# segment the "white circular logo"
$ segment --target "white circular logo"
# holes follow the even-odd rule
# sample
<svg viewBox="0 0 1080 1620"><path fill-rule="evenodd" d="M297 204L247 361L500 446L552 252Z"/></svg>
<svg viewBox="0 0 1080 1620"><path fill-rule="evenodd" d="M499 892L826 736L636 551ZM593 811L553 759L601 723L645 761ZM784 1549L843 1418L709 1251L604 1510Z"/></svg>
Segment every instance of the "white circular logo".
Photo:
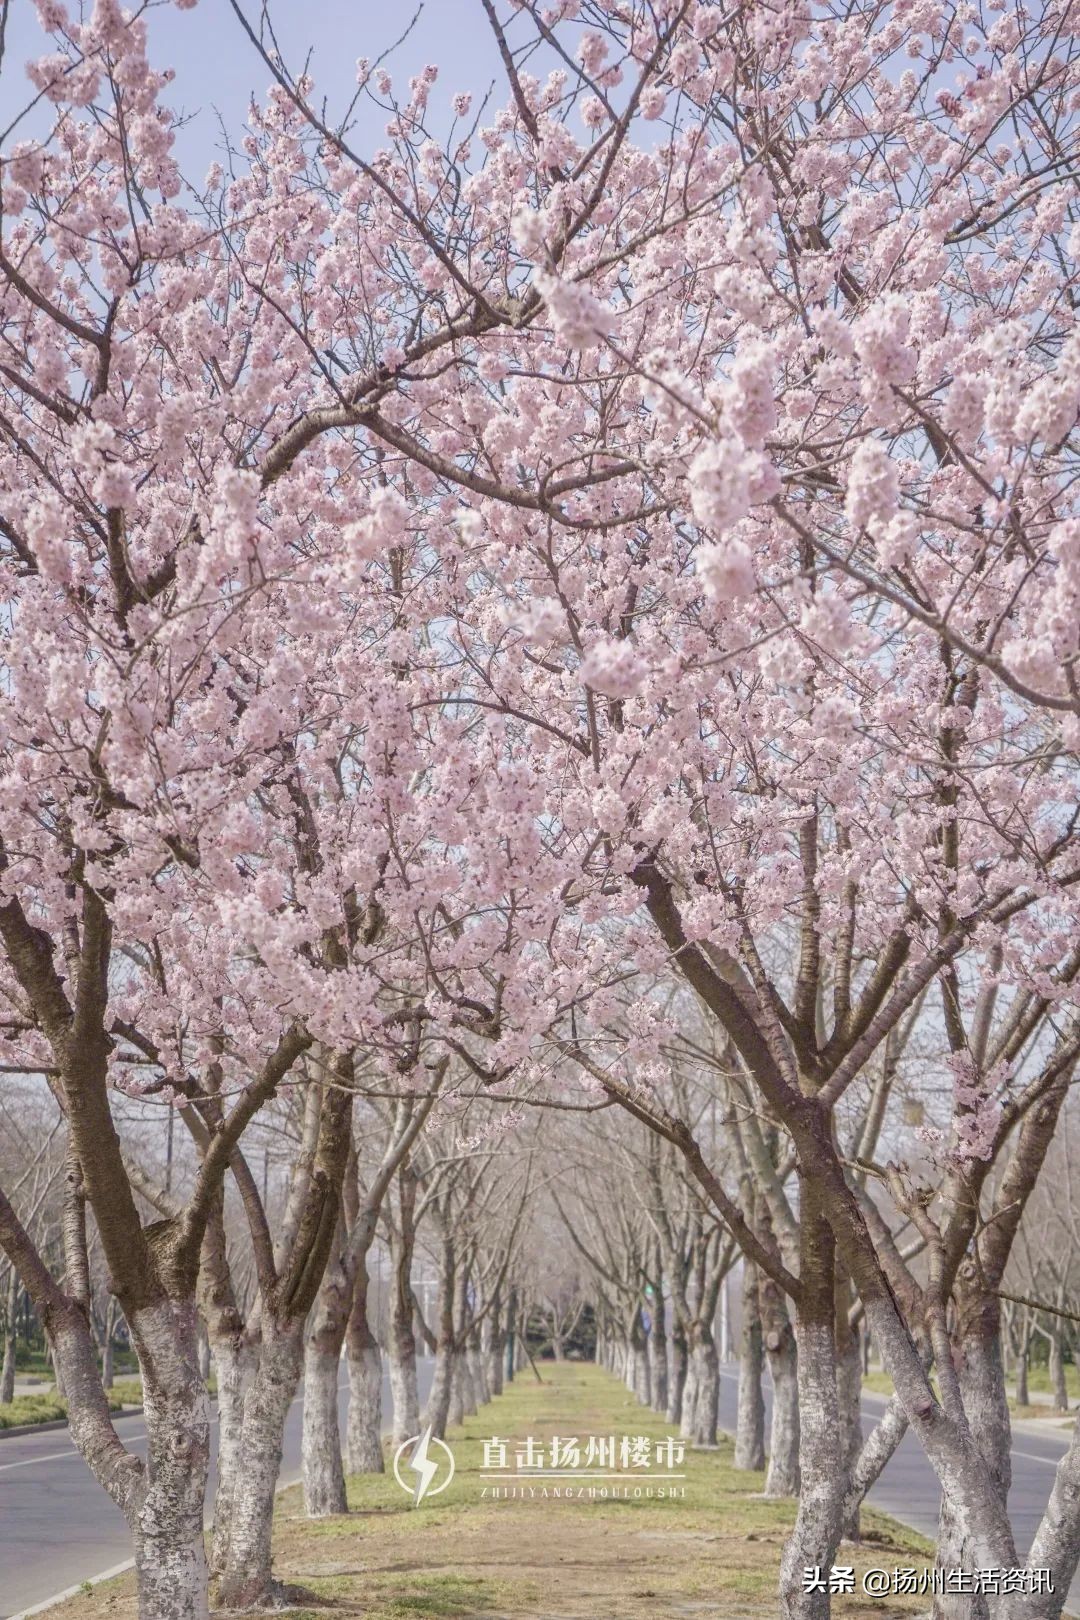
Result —
<svg viewBox="0 0 1080 1620"><path fill-rule="evenodd" d="M433 1437L430 1424L421 1436L415 1436L401 1443L394 1454L393 1467L394 1477L401 1488L412 1497L414 1505L419 1505L425 1496L436 1496L446 1489L454 1477L455 1463L452 1451L447 1442ZM438 1484L434 1483L444 1466L437 1453L445 1453L447 1469L445 1478ZM417 1476L413 1479L404 1478L400 1461L411 1448L411 1455L405 1466L405 1472Z"/></svg>

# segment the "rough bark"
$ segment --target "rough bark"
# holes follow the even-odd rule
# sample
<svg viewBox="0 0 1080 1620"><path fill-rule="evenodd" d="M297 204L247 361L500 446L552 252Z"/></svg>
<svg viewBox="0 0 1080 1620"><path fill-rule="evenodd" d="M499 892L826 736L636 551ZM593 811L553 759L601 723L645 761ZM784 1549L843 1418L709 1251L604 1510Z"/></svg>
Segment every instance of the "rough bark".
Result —
<svg viewBox="0 0 1080 1620"><path fill-rule="evenodd" d="M1063 1335L1060 1325L1056 1325L1051 1333L1049 1363L1049 1369L1055 1408L1060 1411L1067 1411L1069 1402L1068 1397L1063 1348Z"/></svg>
<svg viewBox="0 0 1080 1620"><path fill-rule="evenodd" d="M213 1358L216 1370L218 1435L218 1478L214 1504L211 1562L211 1574L215 1579L223 1572L227 1560L229 1529L233 1519L233 1507L238 1485L246 1385L254 1364L254 1356L240 1328L213 1340Z"/></svg>
<svg viewBox="0 0 1080 1620"><path fill-rule="evenodd" d="M312 1519L346 1513L347 1503L339 1418L339 1388L341 1357L354 1290L355 1277L347 1261L345 1219L340 1220L329 1259L321 1282L304 1347L304 1385L301 1454L305 1511Z"/></svg>
<svg viewBox="0 0 1080 1620"><path fill-rule="evenodd" d="M1052 1570L1055 1590L1053 1594L1030 1595L1016 1602L1007 1620L1059 1620L1080 1560L1080 1421L1073 1428L1069 1449L1058 1465L1047 1509L1036 1532L1028 1558L1028 1568L1048 1568Z"/></svg>
<svg viewBox="0 0 1080 1620"><path fill-rule="evenodd" d="M466 1412L464 1389L464 1380L465 1370L463 1353L454 1349L452 1353L452 1368L450 1382L450 1399L447 1422L451 1426L459 1426L464 1420Z"/></svg>
<svg viewBox="0 0 1080 1620"><path fill-rule="evenodd" d="M425 1417L425 1426L430 1426L433 1434L438 1438L443 1438L450 1418L454 1364L453 1346L440 1343L437 1349Z"/></svg>
<svg viewBox="0 0 1080 1620"><path fill-rule="evenodd" d="M392 1323L388 1357L390 1386L393 1406L392 1441L395 1448L420 1433L420 1413L418 1391L415 1337L412 1330L410 1306L408 1318L403 1322L396 1318Z"/></svg>
<svg viewBox="0 0 1080 1620"><path fill-rule="evenodd" d="M688 1354L685 1334L678 1322L673 1325L669 1371L668 1400L666 1416L669 1424L681 1425L687 1376Z"/></svg>
<svg viewBox="0 0 1080 1620"><path fill-rule="evenodd" d="M478 1327L471 1333L467 1353L470 1377L477 1406L484 1406L490 1401L491 1395L487 1375L487 1359L480 1346L480 1331Z"/></svg>
<svg viewBox="0 0 1080 1620"><path fill-rule="evenodd" d="M784 1551L781 1567L781 1614L784 1620L827 1620L830 1610L828 1593L809 1593L802 1591L802 1570L816 1566L829 1570L841 1538L844 1489L842 1449L836 1383L832 1320L800 1320L798 1329L799 1453L800 1493L796 1523Z"/></svg>
<svg viewBox="0 0 1080 1620"><path fill-rule="evenodd" d="M795 1336L783 1298L776 1284L762 1274L758 1278L763 1337L773 1388L768 1464L768 1470L764 1490L767 1497L796 1496L799 1491L800 1428L798 1382L798 1360Z"/></svg>
<svg viewBox="0 0 1080 1620"><path fill-rule="evenodd" d="M753 1263L746 1261L743 1268L742 1315L734 1465L738 1470L763 1471L765 1464L764 1427L765 1411L762 1387L764 1354L758 1295L758 1278Z"/></svg>
<svg viewBox="0 0 1080 1620"><path fill-rule="evenodd" d="M394 1449L420 1433L420 1412L418 1395L414 1322L415 1311L411 1280L415 1233L416 1176L408 1164L403 1164L398 1173L398 1219L391 1231L391 1263L393 1282L388 1353L390 1386L393 1406L392 1443Z"/></svg>
<svg viewBox="0 0 1080 1620"><path fill-rule="evenodd" d="M647 1336L642 1320L640 1308L635 1307L630 1327L630 1349L625 1380L628 1388L643 1405L651 1405L651 1383Z"/></svg>
<svg viewBox="0 0 1080 1620"><path fill-rule="evenodd" d="M280 1468L285 1420L299 1382L303 1358L303 1318L277 1322L270 1312L264 1312L258 1364L245 1398L237 1482L243 1487L234 1492L226 1561L218 1583L218 1599L224 1607L245 1608L265 1601L271 1592L271 1535L274 1499Z"/></svg>
<svg viewBox="0 0 1080 1620"><path fill-rule="evenodd" d="M205 1498L210 1449L209 1400L198 1370L196 1350L197 1319L194 1298L131 1313L131 1326L142 1372L144 1417L148 1444L148 1465L128 1515L133 1539L140 1620L204 1620L208 1612L208 1578L203 1529Z"/></svg>
<svg viewBox="0 0 1080 1620"><path fill-rule="evenodd" d="M797 1313L798 1404L800 1431L800 1493L796 1521L783 1553L780 1584L782 1620L829 1620L830 1594L803 1591L802 1570L817 1566L827 1570L833 1565L841 1537L846 1478L838 1397L835 1346L836 1308L832 1234L821 1212L816 1188L803 1176L800 1187L800 1288Z"/></svg>
<svg viewBox="0 0 1080 1620"><path fill-rule="evenodd" d="M965 1266L956 1290L958 1323L954 1338L954 1362L968 1428L1003 1508L1006 1504L1011 1481L1011 1428L1001 1351L1000 1306L995 1296L982 1294L978 1278ZM974 1551L965 1537L963 1521L946 1489L942 1498L936 1554L937 1567L944 1569L973 1568ZM965 1595L937 1594L933 1606L934 1620L989 1620L990 1602L984 1594Z"/></svg>
<svg viewBox="0 0 1080 1620"><path fill-rule="evenodd" d="M859 1336L850 1326L851 1291L845 1278L837 1286L836 1323L836 1371L842 1464L846 1477L850 1481L859 1462L864 1442L861 1408L862 1370ZM844 1538L857 1541L860 1536L860 1510L848 1494L843 1529Z"/></svg>
<svg viewBox="0 0 1080 1620"><path fill-rule="evenodd" d="M505 1382L509 1383L513 1381L515 1370L516 1349L515 1344L517 1325L517 1290L511 1287L508 1300L504 1346L504 1366Z"/></svg>
<svg viewBox="0 0 1080 1620"><path fill-rule="evenodd" d="M876 1481L908 1430L908 1420L902 1403L895 1394L889 1401L881 1418L865 1442L848 1482L848 1493L844 1506L845 1523L856 1514L868 1491Z"/></svg>
<svg viewBox="0 0 1080 1620"><path fill-rule="evenodd" d="M693 1438L697 1397L697 1360L688 1341L687 1346L686 1373L682 1397L680 1421L680 1437L690 1442Z"/></svg>
<svg viewBox="0 0 1080 1620"><path fill-rule="evenodd" d="M716 1344L711 1329L704 1326L700 1328L698 1341L692 1351L695 1362L695 1399L691 1438L694 1445L701 1447L714 1447L717 1443L719 1376L719 1364Z"/></svg>
<svg viewBox="0 0 1080 1620"><path fill-rule="evenodd" d="M18 1300L18 1275L13 1265L8 1278L4 1326L4 1340L3 1363L0 1372L0 1403L10 1403L14 1397L14 1389L16 1369L17 1335L16 1311Z"/></svg>
<svg viewBox="0 0 1080 1620"><path fill-rule="evenodd" d="M322 1351L315 1340L309 1339L305 1347L303 1374L302 1469L305 1511L309 1517L316 1518L342 1514L348 1511L341 1446L338 1391L341 1363L339 1354Z"/></svg>
<svg viewBox="0 0 1080 1620"><path fill-rule="evenodd" d="M444 1229L440 1257L438 1328L435 1363L426 1414L426 1424L437 1438L443 1438L450 1417L451 1405L454 1394L456 1351L454 1313L455 1283L455 1258L453 1242L448 1231Z"/></svg>
<svg viewBox="0 0 1080 1620"><path fill-rule="evenodd" d="M1018 1405L1026 1406L1030 1404L1028 1377L1030 1346L1030 1328L1026 1320L1022 1332L1021 1344L1017 1359L1016 1378L1016 1400Z"/></svg>
<svg viewBox="0 0 1080 1620"><path fill-rule="evenodd" d="M346 1447L349 1474L382 1473L385 1468L382 1447L382 1368L381 1351L368 1320L368 1277L365 1257L357 1274L347 1336L350 1387Z"/></svg>
<svg viewBox="0 0 1080 1620"><path fill-rule="evenodd" d="M385 1469L381 1439L382 1429L382 1360L378 1344L373 1340L364 1349L349 1350L349 1373L351 1390L348 1414L346 1454L349 1474L382 1473Z"/></svg>
<svg viewBox="0 0 1080 1620"><path fill-rule="evenodd" d="M488 1399L500 1395L503 1389L503 1374L504 1348L502 1331L501 1294L496 1290L494 1301L482 1329L482 1346L487 1371Z"/></svg>
<svg viewBox="0 0 1080 1620"><path fill-rule="evenodd" d="M657 1411L666 1412L668 1400L669 1371L667 1349L667 1330L666 1311L659 1284L654 1291L648 1340L650 1363L650 1383L651 1403Z"/></svg>

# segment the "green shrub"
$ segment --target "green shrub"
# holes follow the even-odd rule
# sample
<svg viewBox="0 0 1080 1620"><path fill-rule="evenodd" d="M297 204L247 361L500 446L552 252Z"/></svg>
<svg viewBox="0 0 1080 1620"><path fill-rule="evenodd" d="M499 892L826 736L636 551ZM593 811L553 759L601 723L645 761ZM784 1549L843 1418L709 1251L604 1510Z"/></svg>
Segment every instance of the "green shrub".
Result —
<svg viewBox="0 0 1080 1620"><path fill-rule="evenodd" d="M66 1404L51 1393L16 1396L10 1403L0 1404L0 1430L28 1424L42 1423L66 1417Z"/></svg>

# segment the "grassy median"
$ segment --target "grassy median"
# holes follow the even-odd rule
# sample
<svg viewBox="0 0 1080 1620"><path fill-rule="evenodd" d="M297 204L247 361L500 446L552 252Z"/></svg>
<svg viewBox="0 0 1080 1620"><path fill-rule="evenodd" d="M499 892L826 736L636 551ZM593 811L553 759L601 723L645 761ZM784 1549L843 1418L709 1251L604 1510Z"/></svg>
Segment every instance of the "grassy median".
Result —
<svg viewBox="0 0 1080 1620"><path fill-rule="evenodd" d="M335 1615L344 1620L465 1620L636 1620L705 1615L745 1620L777 1614L777 1576L784 1535L794 1516L794 1503L763 1500L761 1475L735 1472L727 1439L714 1452L688 1452L676 1470L685 1474L685 1497L608 1499L563 1495L567 1482L530 1479L531 1496L493 1500L491 1473L483 1468L485 1439L508 1439L508 1467L526 1436L550 1446L551 1438L648 1437L654 1446L671 1432L664 1420L637 1405L618 1381L593 1366L541 1364L542 1384L528 1370L501 1396L450 1436L456 1460L456 1476L447 1491L415 1508L390 1474L350 1480L350 1515L311 1523L303 1517L299 1490L289 1489L279 1499L274 1573L291 1588L296 1620ZM880 1513L866 1512L862 1545L843 1549L840 1561L861 1570L932 1563L929 1543ZM57 1614L60 1620L134 1620L132 1578L124 1577L71 1600ZM849 1620L880 1620L926 1608L926 1598L842 1596L835 1609ZM624 1474L631 1487L647 1487L647 1472L632 1468Z"/></svg>

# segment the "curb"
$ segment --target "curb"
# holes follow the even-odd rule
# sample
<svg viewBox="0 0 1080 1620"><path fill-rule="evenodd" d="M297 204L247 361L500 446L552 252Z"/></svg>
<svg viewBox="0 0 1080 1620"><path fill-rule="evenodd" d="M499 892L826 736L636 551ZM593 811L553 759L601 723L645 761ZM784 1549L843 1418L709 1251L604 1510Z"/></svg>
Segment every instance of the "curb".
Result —
<svg viewBox="0 0 1080 1620"><path fill-rule="evenodd" d="M39 1423L19 1425L0 1429L0 1443L5 1439L49 1432L69 1427L67 1418L62 1418ZM116 1418L141 1415L144 1410L142 1406L124 1407L110 1415Z"/></svg>
<svg viewBox="0 0 1080 1620"><path fill-rule="evenodd" d="M25 1424L8 1427L0 1430L0 1440L37 1433L43 1433L69 1427L66 1417L58 1419L49 1420L34 1424Z"/></svg>
<svg viewBox="0 0 1080 1620"><path fill-rule="evenodd" d="M130 1558L122 1563L75 1585L9 1617L9 1620L26 1620L84 1592L87 1587L92 1587L127 1572L134 1567L134 1558Z"/></svg>
<svg viewBox="0 0 1080 1620"><path fill-rule="evenodd" d="M130 1558L125 1561L47 1598L36 1604L8 1617L7 1620L27 1620L84 1593L87 1587L91 1588L128 1572L134 1568L136 1559ZM300 1482L300 1473L293 1473L289 1478L279 1481L275 1491L276 1496ZM210 1516L208 1511L206 1523L209 1529Z"/></svg>
<svg viewBox="0 0 1080 1620"><path fill-rule="evenodd" d="M32 1606L6 1618L9 1620L28 1620L83 1592L87 1586L93 1587L107 1580L112 1579L134 1568L134 1557L124 1562L49 1597ZM275 1496L301 1482L302 1472L294 1468L287 1477L279 1479ZM209 1529L211 1507L208 1503L206 1525ZM388 1426L383 1433L390 1433ZM31 1426L40 1429L41 1425Z"/></svg>

